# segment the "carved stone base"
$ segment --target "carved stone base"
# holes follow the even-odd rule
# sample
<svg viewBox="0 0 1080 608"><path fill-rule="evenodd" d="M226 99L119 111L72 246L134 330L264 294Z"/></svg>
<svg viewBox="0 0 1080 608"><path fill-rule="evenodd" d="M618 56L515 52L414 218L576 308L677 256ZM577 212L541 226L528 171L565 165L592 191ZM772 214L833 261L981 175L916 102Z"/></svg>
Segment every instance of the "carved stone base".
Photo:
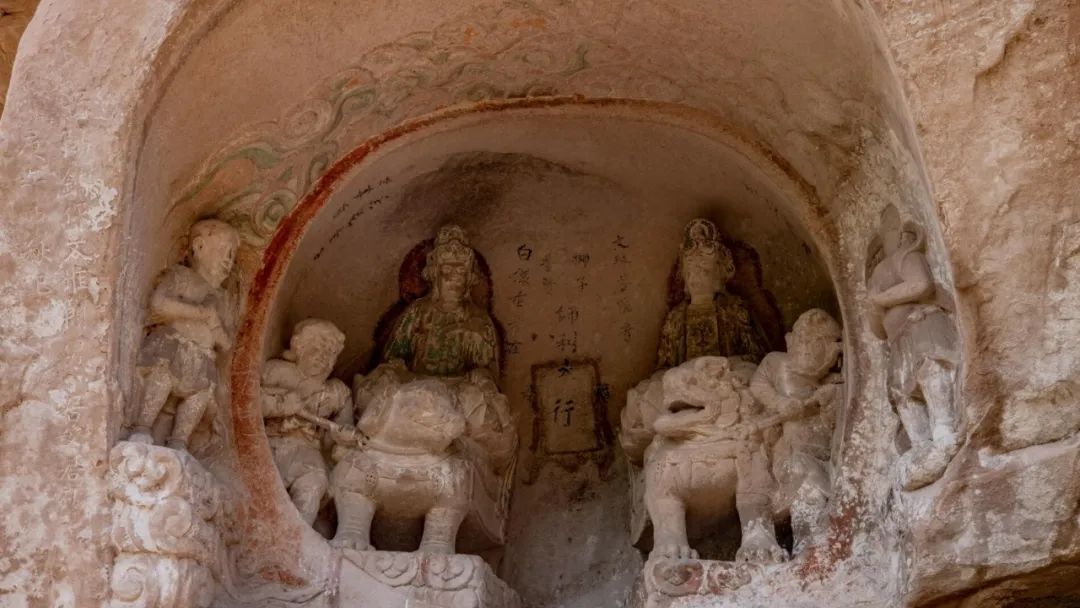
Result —
<svg viewBox="0 0 1080 608"><path fill-rule="evenodd" d="M112 499L112 539L116 555L111 574L112 608L207 608L213 600L222 547L222 534L227 516L224 491L212 474L187 453L164 447L131 442L120 442L112 449L110 457L110 492Z"/></svg>
<svg viewBox="0 0 1080 608"><path fill-rule="evenodd" d="M340 572L339 605L344 608L521 608L522 604L517 594L498 578L487 564L477 556L460 554L446 555L415 552L357 551L345 550Z"/></svg>
<svg viewBox="0 0 1080 608"><path fill-rule="evenodd" d="M648 560L644 568L642 584L638 585L637 593L632 604L633 608L667 608L680 598L688 596L700 596L719 595L736 590L751 582L754 574L762 568L759 564L693 559L673 559L661 558Z"/></svg>

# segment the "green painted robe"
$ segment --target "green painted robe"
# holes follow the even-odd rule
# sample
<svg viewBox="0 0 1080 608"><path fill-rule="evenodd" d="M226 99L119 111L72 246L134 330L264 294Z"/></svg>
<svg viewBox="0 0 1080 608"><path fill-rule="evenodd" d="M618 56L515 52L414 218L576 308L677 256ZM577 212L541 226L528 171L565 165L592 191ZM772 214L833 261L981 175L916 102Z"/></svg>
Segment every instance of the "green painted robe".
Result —
<svg viewBox="0 0 1080 608"><path fill-rule="evenodd" d="M675 367L686 361L703 356L747 356L755 361L759 360L768 350L767 340L752 319L745 303L738 296L720 295L713 302L713 307L703 310L692 309L686 300L669 311L663 326L658 354L657 369Z"/></svg>
<svg viewBox="0 0 1080 608"><path fill-rule="evenodd" d="M498 378L498 339L494 323L488 313L471 303L467 303L462 311L444 312L427 296L409 305L396 323L390 340L384 348L382 360L403 359L410 371L418 374L436 376L459 376L478 368L489 368L494 377Z"/></svg>

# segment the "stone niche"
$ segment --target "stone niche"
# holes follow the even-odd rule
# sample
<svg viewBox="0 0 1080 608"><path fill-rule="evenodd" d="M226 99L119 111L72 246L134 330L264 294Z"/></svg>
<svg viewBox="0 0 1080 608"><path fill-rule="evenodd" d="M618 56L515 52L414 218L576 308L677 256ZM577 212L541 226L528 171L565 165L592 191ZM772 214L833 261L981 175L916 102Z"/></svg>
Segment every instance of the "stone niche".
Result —
<svg viewBox="0 0 1080 608"><path fill-rule="evenodd" d="M978 65L976 103L999 103L1000 80L1037 37L995 30L991 60L945 62L918 45L952 42L955 22L1060 27L1052 8L970 2L957 18L930 2L596 2L471 0L419 4L227 0L179 0L142 12L124 11L121 0L54 0L30 33L0 130L23 154L0 156L0 171L15 184L5 251L26 251L4 292L13 312L0 319L15 347L0 375L13 403L4 410L4 427L31 431L0 436L5 466L0 481L18 501L7 522L39 522L12 545L4 575L24 605L85 604L240 607L465 606L597 607L998 605L1070 570L1051 566L1080 554L1075 533L1076 487L1051 481L1077 478L1075 423L1058 425L1054 413L1073 396L1068 381L1026 394L987 385L1006 366L995 361L973 371L972 353L1008 352L1009 378L1029 372L1027 350L1012 348L1029 326L1011 323L1014 301L1000 282L978 283L980 254L942 234L938 216L1025 225L1012 205L967 208L954 183L983 184L940 158L977 128L952 130L953 115L911 112L902 90L921 103L937 104L940 82L971 83L958 66ZM447 223L463 227L481 262L476 296L493 319L501 362L496 378L518 438L498 532L481 539L466 521L457 540L424 544L423 522L375 516L373 533L338 542L344 519L318 475L305 478L304 495L282 479L261 409L269 360L292 364L290 336L306 318L327 319L341 331L335 364L313 383L339 405L355 399L354 377L373 372L387 325L417 291L416 253ZM665 316L677 303L679 240L692 217L714 221L734 259L730 290L743 299L776 351L805 311L817 309L839 321L844 395L831 420L829 493L819 538L801 546L779 521L693 529L685 542L654 543L641 517L640 476L616 436L632 427L628 395L653 373ZM199 373L217 367L209 443L185 432L165 448L156 432L127 436L146 331L162 271L186 262L188 228L208 217L228 222L241 236L234 267L219 288L228 294L213 352L196 361ZM915 348L886 320L889 285L911 270L879 231L888 208L898 212L900 250L921 253L917 321L954 316L958 327L939 330L938 372L915 381L953 380L960 410L945 416L910 386L896 391L889 370ZM709 409L719 420L742 406L738 374L714 360L716 394L660 398L669 415ZM112 64L86 65L67 56L122 45ZM1068 272L1068 226L1055 233L1059 272ZM747 538L772 524L775 541L739 553ZM911 52L918 77L897 78L892 61ZM983 245L981 227L954 220L949 228ZM964 285L955 289L947 251L960 252ZM309 422L326 434L348 432L334 419ZM54 508L59 525L40 526L40 511ZM951 207L931 198L930 175ZM983 54L987 36L964 31ZM1055 302L1070 300L1064 275ZM729 491L722 506L743 511ZM334 452L320 444L314 463ZM1010 575L1036 574L1012 587Z"/></svg>
<svg viewBox="0 0 1080 608"><path fill-rule="evenodd" d="M623 111L613 115L571 105L556 109L524 109L451 121L377 150L338 181L305 230L279 286L267 323L262 356L271 357L285 346L290 328L305 318L331 319L347 336L334 375L345 380L370 370L385 342L386 329L420 279L417 252L442 224L453 223L463 226L484 267L477 300L489 302L502 342L501 390L507 396L521 444L504 545L478 554L529 605L549 607L615 606L627 601L642 575L644 554L629 538L632 492L626 462L613 436L629 389L653 371L664 314L683 288L674 277L683 227L693 217L708 217L718 224L738 263L730 288L744 295L762 325L771 348L783 349L783 333L806 308L823 308L839 314L831 282L809 234L791 219L791 189L751 162L732 144L646 112ZM420 539L419 523L392 529L377 517L373 537L377 549L412 550ZM716 548L702 548L703 556L731 559L722 538L739 540L736 529L716 529ZM332 535L332 513L324 512L315 527ZM580 140L619 154L599 154L578 144ZM568 412L559 400L571 401L581 408ZM363 562L366 572L376 567L373 558Z"/></svg>

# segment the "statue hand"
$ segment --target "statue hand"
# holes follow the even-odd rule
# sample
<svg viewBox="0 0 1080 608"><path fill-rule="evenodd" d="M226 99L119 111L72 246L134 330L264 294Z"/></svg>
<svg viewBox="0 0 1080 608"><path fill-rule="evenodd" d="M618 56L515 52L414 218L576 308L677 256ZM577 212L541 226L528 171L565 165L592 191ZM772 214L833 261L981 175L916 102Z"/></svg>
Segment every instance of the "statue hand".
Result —
<svg viewBox="0 0 1080 608"><path fill-rule="evenodd" d="M475 368L467 372L465 377L466 377L467 382L481 387L489 383L494 383L491 372L488 368Z"/></svg>
<svg viewBox="0 0 1080 608"><path fill-rule="evenodd" d="M283 394L281 402L283 414L285 416L293 416L304 410L305 402L296 391L290 391Z"/></svg>
<svg viewBox="0 0 1080 608"><path fill-rule="evenodd" d="M343 426L338 430L332 430L328 431L329 438L337 445L356 447L362 443L360 434L353 426Z"/></svg>
<svg viewBox="0 0 1080 608"><path fill-rule="evenodd" d="M215 345L222 350L226 350L232 346L232 339L224 329L220 316L213 307L208 306L201 309L201 319L209 326Z"/></svg>
<svg viewBox="0 0 1080 608"><path fill-rule="evenodd" d="M811 398L817 405L824 406L833 402L839 395L839 384L826 384L817 388Z"/></svg>

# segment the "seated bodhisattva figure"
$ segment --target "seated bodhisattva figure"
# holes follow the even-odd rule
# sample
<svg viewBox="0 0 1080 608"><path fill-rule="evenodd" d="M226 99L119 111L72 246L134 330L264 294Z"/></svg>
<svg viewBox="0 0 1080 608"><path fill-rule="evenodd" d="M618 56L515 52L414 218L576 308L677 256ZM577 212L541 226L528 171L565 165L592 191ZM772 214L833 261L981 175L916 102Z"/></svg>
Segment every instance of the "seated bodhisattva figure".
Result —
<svg viewBox="0 0 1080 608"><path fill-rule="evenodd" d="M743 537L737 560L774 563L786 557L775 536L771 498L774 490L762 434L764 421L746 387L755 363L766 350L766 342L741 298L726 293L725 285L734 272L732 254L720 241L716 225L698 218L686 226L678 260L686 298L666 315L658 351L658 371L628 391L619 439L630 461L632 496L631 538L637 543L650 519L654 527L652 557L681 559L698 556L688 542L705 528L735 519L742 527Z"/></svg>
<svg viewBox="0 0 1080 608"><path fill-rule="evenodd" d="M657 363L657 369L670 368L700 356L740 356L756 361L768 350L766 341L760 329L754 322L744 301L737 296L727 293L725 286L734 274L734 265L732 253L720 240L717 227L710 221L696 218L686 226L679 256L679 273L685 288L685 299L669 312L663 325Z"/></svg>
<svg viewBox="0 0 1080 608"><path fill-rule="evenodd" d="M460 376L475 370L485 370L492 379L498 378L498 340L494 323L489 314L472 301L470 294L479 277L474 252L469 246L463 229L452 225L441 228L422 272L423 279L431 288L429 294L416 300L407 307L395 324L393 333L383 352L382 361L402 359L409 370L417 374L433 376Z"/></svg>
<svg viewBox="0 0 1080 608"><path fill-rule="evenodd" d="M461 227L445 226L439 231L421 274L431 291L410 304L400 316L383 351L381 364L369 374L356 379L356 411L346 410L337 422L347 426L360 414L356 426L370 438L365 450L338 449L331 482L340 525L334 540L338 546L362 549L370 547L371 524L376 511L390 517L425 519L421 551L453 554L459 527L471 513L485 539L479 543L498 544L502 542L517 437L509 413L507 398L497 391L499 345L494 322L488 312L472 301L472 289L480 277L475 255Z"/></svg>
<svg viewBox="0 0 1080 608"><path fill-rule="evenodd" d="M901 457L898 474L900 486L906 490L916 490L939 479L960 447L963 419L956 400L955 386L959 361L959 340L953 320L940 303L939 293L926 258L920 230L913 224L903 225L897 209L890 205L882 214L880 234L883 257L874 267L868 280L868 294L871 305L871 328L878 337L887 341L889 349L888 393L912 447Z"/></svg>
<svg viewBox="0 0 1080 608"><path fill-rule="evenodd" d="M189 264L174 264L161 274L150 299L148 325L150 330L143 343L138 358L138 407L130 440L151 443L168 435L167 446L185 451L193 432L204 416L216 416L215 390L218 378L216 354L231 347L231 314L227 294L222 284L231 272L239 242L238 234L230 225L218 220L201 220L191 227ZM167 428L169 416L162 414L171 398L177 402L171 428Z"/></svg>
<svg viewBox="0 0 1080 608"><path fill-rule="evenodd" d="M322 436L328 420L350 405L350 390L341 380L329 378L338 356L344 348L345 335L329 321L308 318L295 326L288 349L281 358L269 360L263 368L261 405L270 446L284 484L301 516L309 525L314 522L328 487L328 468L322 453Z"/></svg>
<svg viewBox="0 0 1080 608"><path fill-rule="evenodd" d="M762 407L768 424L780 425L781 435L771 449L772 472L779 486L778 496L773 505L779 517L790 516L794 539L793 554L798 554L809 544L820 538L824 512L831 493L830 449L837 410L842 393L839 374L832 373L842 350L840 325L822 309L812 309L800 315L786 338L787 352L773 352L766 355L752 377L750 388L752 395Z"/></svg>

